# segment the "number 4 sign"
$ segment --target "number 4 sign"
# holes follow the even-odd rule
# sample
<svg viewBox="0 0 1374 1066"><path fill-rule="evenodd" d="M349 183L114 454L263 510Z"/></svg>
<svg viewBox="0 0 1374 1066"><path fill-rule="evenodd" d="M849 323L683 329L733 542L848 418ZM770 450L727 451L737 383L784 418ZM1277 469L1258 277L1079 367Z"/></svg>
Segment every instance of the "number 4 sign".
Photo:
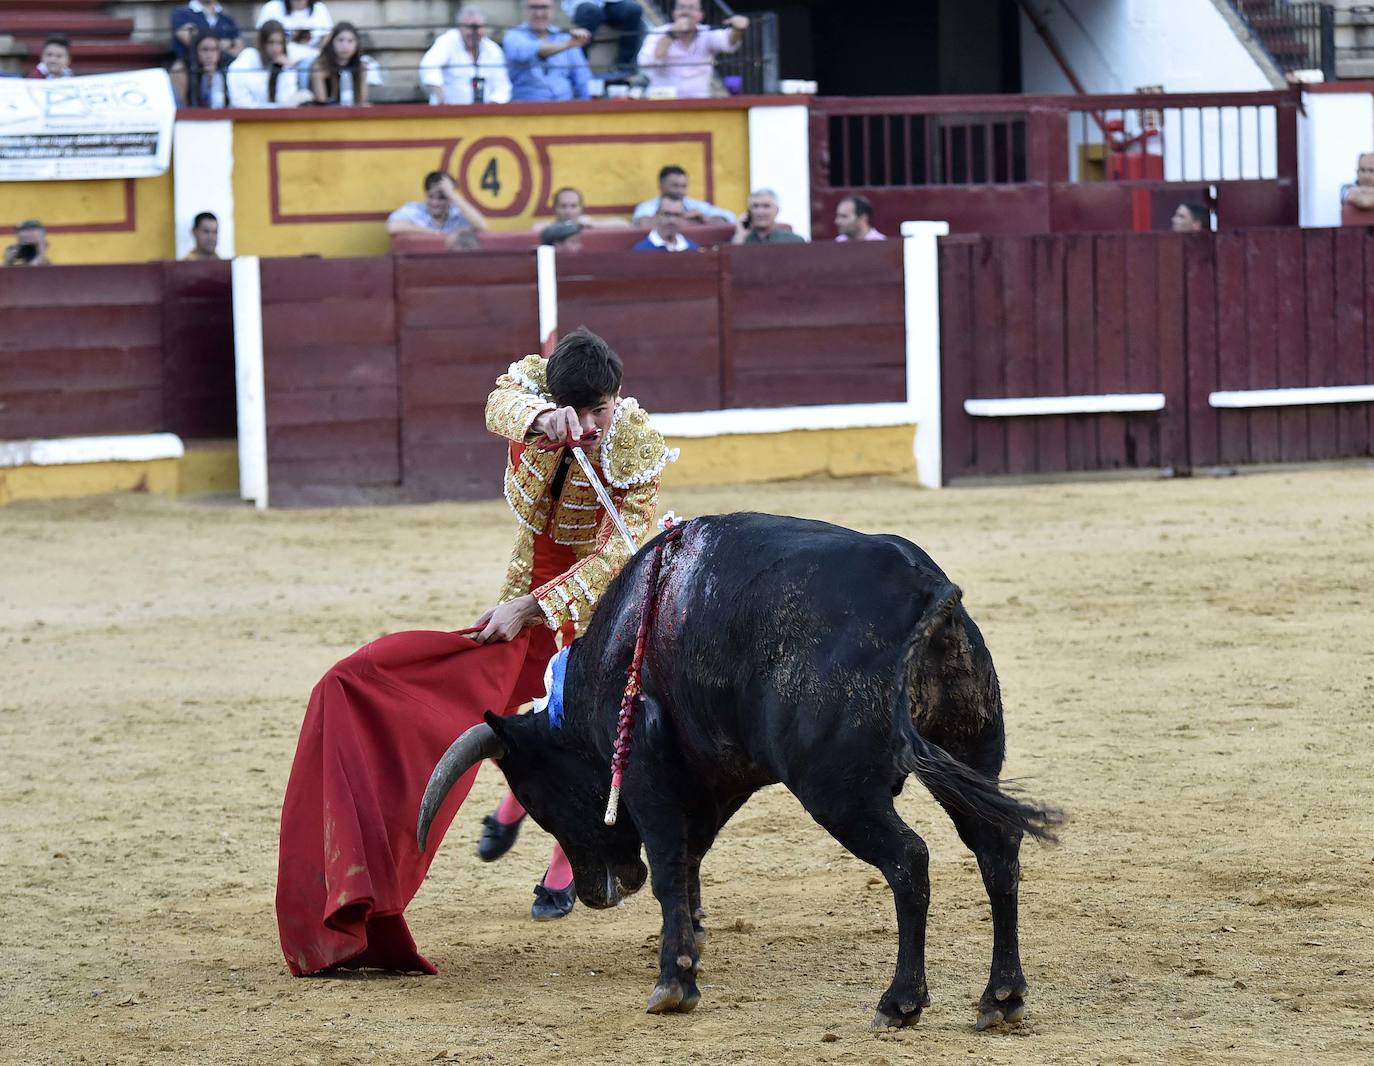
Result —
<svg viewBox="0 0 1374 1066"><path fill-rule="evenodd" d="M527 207L533 191L531 165L523 147L510 137L483 137L471 143L461 157L457 176L461 193L488 217L510 217L520 215Z"/></svg>

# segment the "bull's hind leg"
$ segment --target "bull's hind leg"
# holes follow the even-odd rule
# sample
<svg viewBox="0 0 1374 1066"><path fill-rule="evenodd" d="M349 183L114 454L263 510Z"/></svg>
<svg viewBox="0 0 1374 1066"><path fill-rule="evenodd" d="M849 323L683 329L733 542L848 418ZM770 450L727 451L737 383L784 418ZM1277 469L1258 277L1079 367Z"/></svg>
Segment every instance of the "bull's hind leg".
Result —
<svg viewBox="0 0 1374 1066"><path fill-rule="evenodd" d="M886 791L869 796L847 797L837 801L833 786L814 795L798 795L811 816L851 853L881 871L893 893L897 917L899 944L895 978L879 1000L873 1023L875 1028L914 1025L930 1001L926 980L924 951L929 901L928 850L923 840L898 816Z"/></svg>
<svg viewBox="0 0 1374 1066"><path fill-rule="evenodd" d="M1017 1023L1024 1017L1027 986L1019 955L1018 932L1018 899L1020 831L997 827L946 806L961 838L977 859L991 907L993 931L993 946L990 979L979 1001L976 1028L981 1031L1000 1022Z"/></svg>

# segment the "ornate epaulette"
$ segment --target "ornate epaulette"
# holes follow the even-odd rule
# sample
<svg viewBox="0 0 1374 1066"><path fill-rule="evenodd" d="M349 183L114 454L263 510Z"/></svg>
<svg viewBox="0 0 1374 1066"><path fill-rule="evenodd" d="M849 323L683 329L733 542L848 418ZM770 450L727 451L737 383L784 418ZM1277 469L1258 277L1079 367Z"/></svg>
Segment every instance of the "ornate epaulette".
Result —
<svg viewBox="0 0 1374 1066"><path fill-rule="evenodd" d="M662 434L653 427L648 415L633 398L623 398L617 406L605 441L601 447L600 464L606 480L615 488L626 489L645 483L658 476L669 462L677 461L680 450L668 447Z"/></svg>
<svg viewBox="0 0 1374 1066"><path fill-rule="evenodd" d="M531 354L509 365L507 373L517 384L532 395L548 402L553 402L547 391L547 360L538 354Z"/></svg>

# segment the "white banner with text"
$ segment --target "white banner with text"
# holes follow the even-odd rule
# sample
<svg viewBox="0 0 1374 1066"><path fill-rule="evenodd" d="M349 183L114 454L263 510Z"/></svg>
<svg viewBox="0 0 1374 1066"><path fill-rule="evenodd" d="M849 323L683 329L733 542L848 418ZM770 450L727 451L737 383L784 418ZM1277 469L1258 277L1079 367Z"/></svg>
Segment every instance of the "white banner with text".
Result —
<svg viewBox="0 0 1374 1066"><path fill-rule="evenodd" d="M0 181L37 181L153 177L164 173L169 165L176 104L167 72L160 68L53 79L0 79Z"/></svg>

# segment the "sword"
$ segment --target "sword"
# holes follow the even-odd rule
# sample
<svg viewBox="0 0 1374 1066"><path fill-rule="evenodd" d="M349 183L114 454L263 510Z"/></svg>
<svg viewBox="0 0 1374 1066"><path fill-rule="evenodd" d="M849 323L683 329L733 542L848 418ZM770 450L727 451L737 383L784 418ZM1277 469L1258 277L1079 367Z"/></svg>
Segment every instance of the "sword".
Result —
<svg viewBox="0 0 1374 1066"><path fill-rule="evenodd" d="M540 442L538 446L543 450L553 450L560 447L569 447L573 456L578 463L604 509L632 553L638 550L638 546L591 463L582 448L569 439L562 442L550 441Z"/></svg>

